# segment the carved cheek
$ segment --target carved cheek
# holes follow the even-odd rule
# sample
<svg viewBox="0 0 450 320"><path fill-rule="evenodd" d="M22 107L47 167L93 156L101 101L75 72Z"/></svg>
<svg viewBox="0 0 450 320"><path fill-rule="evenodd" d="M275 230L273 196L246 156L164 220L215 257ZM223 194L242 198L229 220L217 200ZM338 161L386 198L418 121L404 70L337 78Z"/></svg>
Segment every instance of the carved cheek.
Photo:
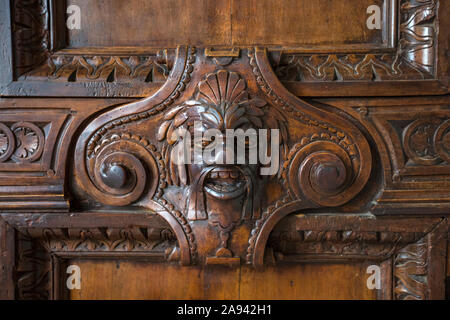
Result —
<svg viewBox="0 0 450 320"><path fill-rule="evenodd" d="M199 176L202 171L202 170L204 167L204 165L202 164L196 164L195 163L187 165L188 170L191 178L191 181L195 181L195 178Z"/></svg>

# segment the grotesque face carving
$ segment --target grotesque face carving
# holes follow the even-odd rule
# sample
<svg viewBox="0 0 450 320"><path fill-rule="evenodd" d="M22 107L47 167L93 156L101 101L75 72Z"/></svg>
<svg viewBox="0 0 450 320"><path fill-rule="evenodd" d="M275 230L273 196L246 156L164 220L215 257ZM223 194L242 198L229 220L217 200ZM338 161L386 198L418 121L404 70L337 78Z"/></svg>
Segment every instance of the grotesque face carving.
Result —
<svg viewBox="0 0 450 320"><path fill-rule="evenodd" d="M260 192L266 178L260 175L260 164L249 154L258 155L258 146L261 142L261 137L258 138L258 129L279 129L285 122L280 113L268 112L268 104L262 99L249 97L245 81L239 74L222 70L207 76L205 80L199 83L194 99L174 108L167 113L159 133L159 140L166 139L171 149L170 155L173 159L177 147L192 146L188 163L172 164L169 171L172 184L189 186L185 192L186 198L184 212L190 220L206 219L224 228L233 226L243 220L258 218L260 214ZM184 135L179 134L180 129L184 130Z"/></svg>
<svg viewBox="0 0 450 320"><path fill-rule="evenodd" d="M203 261L207 264L239 264L243 257L249 264L262 265L267 241L273 227L285 216L295 211L313 208L340 206L356 196L370 178L372 158L369 144L360 130L338 112L314 106L291 95L275 77L265 50L260 48L250 49L236 57L217 60L192 48L178 48L178 56L169 81L152 97L107 112L99 116L84 129L74 149L74 190L78 191L76 196L93 198L92 205L102 204L110 206L139 206L157 213L169 223L178 238L180 260L185 264ZM205 71L219 68L242 70L242 74L224 70L216 71L203 77ZM445 125L436 134L436 138L444 137L447 132ZM187 147L191 148L188 153L178 154ZM442 155L446 151L436 150Z"/></svg>

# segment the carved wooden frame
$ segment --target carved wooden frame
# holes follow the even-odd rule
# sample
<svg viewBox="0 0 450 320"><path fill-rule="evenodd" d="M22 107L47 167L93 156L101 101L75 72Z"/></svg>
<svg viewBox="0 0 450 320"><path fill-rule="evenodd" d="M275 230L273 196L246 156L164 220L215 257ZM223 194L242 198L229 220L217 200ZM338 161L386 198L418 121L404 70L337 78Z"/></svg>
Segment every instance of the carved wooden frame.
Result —
<svg viewBox="0 0 450 320"><path fill-rule="evenodd" d="M385 43L382 48L342 48L338 50L295 48L268 48L272 57L271 62L280 78L290 91L301 96L383 95L387 93L391 95L442 94L449 92L446 60L448 43L445 21L439 22L439 12L445 13L445 0L430 0L425 2L414 0L386 0L384 13L386 28L383 36ZM65 37L58 29L64 27L64 21L56 18L56 14L64 14L64 8L54 0L34 2L15 0L1 4L0 13L4 24L0 25L0 31L10 36L3 39L2 68L9 71L0 77L0 94L5 95L40 95L42 91L47 95L59 96L64 88L69 87L71 96L118 96L143 97L155 92L163 83L173 65L174 49L149 50L126 52L117 48L102 48L101 52L87 48L64 50ZM417 92L413 89L418 84L427 89ZM27 16L32 16L34 22L29 26L30 20ZM347 94L348 85L352 86L351 92ZM88 82L91 86L84 86L82 82Z"/></svg>
<svg viewBox="0 0 450 320"><path fill-rule="evenodd" d="M51 214L46 217L50 219L42 224L42 216L36 215L13 215L3 216L9 223L1 222L1 239L14 242L9 248L15 248L15 252L10 252L1 256L6 259L0 262L9 269L3 271L0 283L8 289L0 291L0 299L41 300L51 299L55 300L68 298L64 277L65 263L68 259L75 258L97 259L112 258L137 259L155 263L177 261L179 255L176 239L168 226L156 215L143 215L116 213L91 213L87 220L85 214L72 214L69 218L63 215ZM29 219L36 221L31 226L26 223ZM128 221L129 227L124 225L124 221Z"/></svg>
<svg viewBox="0 0 450 320"><path fill-rule="evenodd" d="M97 106L98 114L80 114L75 118L72 110L60 107L58 113L44 108L36 121L25 108L11 113L3 107L1 130L10 141L22 132L32 134L37 145L22 151L22 158L12 158L15 147L11 142L0 156L0 168L15 187L1 186L0 248L16 248L0 254L1 282L4 298L64 298L68 295L62 288L61 266L71 257L125 257L186 264L227 265L236 266L244 262L259 268L268 263L315 261L375 261L380 263L386 279L379 297L383 299L440 299L444 297L445 249L448 230L446 219L432 218L397 220L361 214L328 216L326 220L315 214L305 217L288 214L341 206L353 199L365 186L372 173L373 157L377 153L368 143L368 138L377 139L376 147L389 149L389 143L402 146L392 135L379 138L385 116L368 108L339 110L298 99L294 96L380 95L395 82L395 88L388 94L399 95L416 94L415 86L421 84L422 94L448 94L446 67L447 32L438 32L438 11L443 0L402 1L406 19L399 23L400 40L394 44L395 50L383 49L381 53L353 52L306 52L299 49L280 50L273 48L198 48L186 47L134 53L103 51L94 55L90 50L71 52L60 48L61 39L49 31L58 23L51 19L54 1L31 2L30 12L44 19L37 30L38 44L31 52L20 52L17 39L12 36L3 45L1 60L8 72L0 74L0 91L2 95L40 95L41 88L48 95L61 96L61 88L69 88L72 96L116 96L149 97L141 101L118 100L113 104ZM242 80L248 81L249 100L242 101L261 117L256 108L277 109L281 116L270 120L282 127L286 114L306 128L307 134L297 133L290 143L280 178L285 190L258 215L243 218L249 239L236 255L227 247L230 230L220 231L221 248L211 255L211 248L202 247L207 226L202 210L183 212L161 196L168 183L178 185L184 177L169 174L165 167L163 147L167 139L167 132L190 106L208 105L208 101L199 101L203 83L216 81L219 86L228 85L233 78L233 85ZM400 198L403 179L415 170L393 161L393 170L387 165L392 159L383 159L385 187L373 213L407 213L409 197ZM105 194L97 181L113 183L110 189L122 189L127 165L138 172L143 158L156 183L138 182L139 189L126 199ZM353 178L332 186L339 196L316 197L310 184L322 163L329 164ZM75 198L91 198L97 203L111 205L116 211L75 213L67 198L66 189L79 191ZM433 124L433 138L448 133L448 120ZM0 17L10 20L10 1L0 6ZM111 164L118 173L102 169L108 156L117 157ZM449 201L443 205L437 203L434 213L446 216ZM412 43L408 36L421 30L429 35ZM448 162L448 150L437 149L437 161ZM418 203L423 206L429 195L430 190L421 190ZM127 129L139 129L137 122L151 130L129 135ZM0 25L0 32L15 34L18 30L11 31L7 23ZM448 101L438 114L448 118ZM193 69L197 59L204 63L201 72ZM439 170L446 181L448 166L442 165ZM153 124L160 124L163 129L153 132ZM157 236L151 237L150 228L159 230ZM66 165L66 160L73 151L74 160ZM46 143L39 143L46 128ZM9 173L21 170L20 179ZM147 202L140 201L145 188ZM148 212L156 212L168 225L161 223L157 215ZM62 139L56 147L53 142L61 135ZM141 206L151 210L136 213ZM422 214L416 205L413 214ZM18 179L26 188L16 186ZM261 119L250 118L256 125ZM402 144L408 144L408 134Z"/></svg>
<svg viewBox="0 0 450 320"><path fill-rule="evenodd" d="M445 256L448 230L447 219L433 218L418 222L411 219L380 221L364 215L349 217L292 215L276 228L271 238L266 256L266 264L273 265L288 263L323 262L337 263L366 262L380 267L382 276L381 287L377 292L378 300L412 300L445 299ZM69 298L69 293L65 285L65 271L66 261L71 258L104 259L119 258L144 260L154 263L177 263L178 255L176 242L172 233L156 215L120 215L112 213L91 213L94 223L86 224L82 214L62 215L49 214L45 216L4 214L0 223L0 241L15 251L2 251L0 257L0 282L2 286L1 299L49 299L56 300ZM124 229L123 219L127 219L135 226ZM154 243L165 243L169 245L157 247ZM148 233L143 229L156 232Z"/></svg>

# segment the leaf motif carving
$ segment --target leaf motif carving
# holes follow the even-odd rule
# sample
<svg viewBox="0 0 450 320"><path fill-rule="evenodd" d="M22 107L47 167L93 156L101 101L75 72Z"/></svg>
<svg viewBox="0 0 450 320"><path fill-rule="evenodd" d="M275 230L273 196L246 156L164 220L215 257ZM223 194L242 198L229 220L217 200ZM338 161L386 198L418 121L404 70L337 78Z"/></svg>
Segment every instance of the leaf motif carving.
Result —
<svg viewBox="0 0 450 320"><path fill-rule="evenodd" d="M16 136L18 145L15 154L18 158L26 158L33 154L37 150L39 141L36 133L26 128L19 128L14 131Z"/></svg>

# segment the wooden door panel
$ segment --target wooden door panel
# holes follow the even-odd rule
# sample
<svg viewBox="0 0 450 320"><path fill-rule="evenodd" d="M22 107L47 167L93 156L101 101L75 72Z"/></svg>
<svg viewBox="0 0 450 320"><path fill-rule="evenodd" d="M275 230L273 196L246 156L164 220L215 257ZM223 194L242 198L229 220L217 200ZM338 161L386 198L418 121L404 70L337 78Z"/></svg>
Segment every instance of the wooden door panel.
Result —
<svg viewBox="0 0 450 320"><path fill-rule="evenodd" d="M82 271L83 284L80 290L72 290L69 297L74 300L83 299L144 299L168 300L199 299L221 299L232 300L239 297L239 269L204 269L196 267L183 267L175 265L155 264L145 262L120 260L111 262L107 261L88 261L72 260L67 263L78 265Z"/></svg>
<svg viewBox="0 0 450 320"><path fill-rule="evenodd" d="M177 0L162 2L158 0L150 1L137 0L129 1L125 4L121 1L98 1L94 4L84 0L66 0L66 6L77 5L83 14L83 27L79 30L69 30L66 41L68 48L103 47L174 47L188 43L197 46L237 46L260 45L293 46L334 46L355 45L388 48L391 41L381 28L369 30L366 26L367 8L371 5L378 5L385 17L386 31L396 9L393 5L395 1L386 0L348 2L319 0L314 3L307 1L275 1L271 0L255 1L222 1L213 5L210 1L200 0L181 1ZM355 17L344 24L336 23L348 16ZM147 27L140 28L144 20ZM139 8L138 12L129 8ZM115 19L109 18L119 14Z"/></svg>
<svg viewBox="0 0 450 320"><path fill-rule="evenodd" d="M80 290L72 290L69 297L74 300L109 299L178 299L273 300L296 299L377 299L377 290L368 290L367 283L366 264L345 265L341 264L322 264L286 265L274 267L269 267L262 271L256 271L245 266L239 269L185 267L119 260L115 261L71 260L67 264L80 266L82 285Z"/></svg>
<svg viewBox="0 0 450 320"><path fill-rule="evenodd" d="M107 0L97 1L77 0L14 0L0 2L0 267L0 298L15 299L444 299L448 274L448 219L450 212L450 121L448 0L225 0ZM262 134L255 143L276 141L269 146L274 172L263 174L268 165L259 159L254 163L174 163L175 150L189 138L173 134L179 129L195 131L195 122L202 122L202 130L213 129L225 136L230 129L253 130ZM67 290L68 266L77 265L83 270L81 290ZM379 291L367 289L368 266L379 268L382 278ZM380 28L368 28L367 20L380 8ZM66 23L80 13L80 29ZM200 147L205 151L213 142L204 137ZM247 155L252 145L250 137L244 147Z"/></svg>
<svg viewBox="0 0 450 320"><path fill-rule="evenodd" d="M186 1L178 0L163 1L155 0L148 1L142 0L134 0L125 2L115 0L97 1L93 3L87 0L68 0L66 6L77 5L83 14L84 27L79 30L69 30L67 41L69 48L102 47L172 47L189 43L196 46L217 45L231 45L231 16L230 12L231 0L220 1L213 4L209 1L199 0L190 0ZM144 21L145 27L141 28ZM140 10L132 10L137 7ZM118 14L116 18L110 19Z"/></svg>

